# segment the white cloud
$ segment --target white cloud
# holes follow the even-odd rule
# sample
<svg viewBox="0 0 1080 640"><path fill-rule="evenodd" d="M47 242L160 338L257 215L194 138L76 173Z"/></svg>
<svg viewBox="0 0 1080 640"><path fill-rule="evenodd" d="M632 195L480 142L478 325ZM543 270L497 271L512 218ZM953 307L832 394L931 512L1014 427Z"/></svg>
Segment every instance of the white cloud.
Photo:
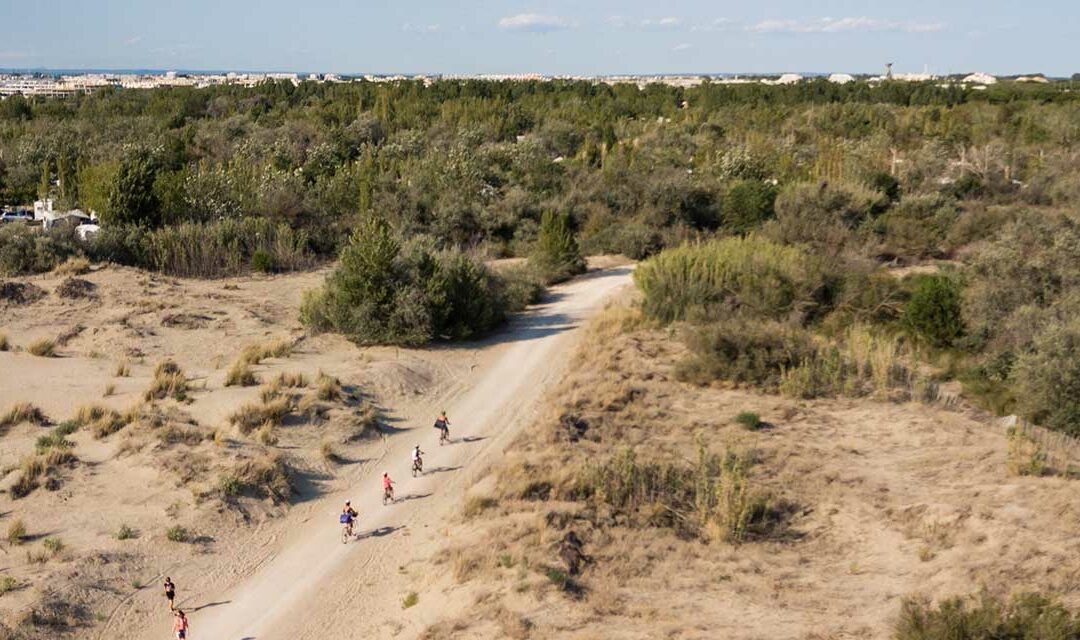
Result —
<svg viewBox="0 0 1080 640"><path fill-rule="evenodd" d="M686 43L681 43L676 45L672 49L672 51L677 52L681 52L689 50L693 48L693 45Z"/></svg>
<svg viewBox="0 0 1080 640"><path fill-rule="evenodd" d="M427 34L441 31L441 25L437 24L417 25L409 23L405 23L402 27L402 30L407 32Z"/></svg>
<svg viewBox="0 0 1080 640"><path fill-rule="evenodd" d="M505 17L499 20L498 26L503 29L517 31L522 31L540 33L570 29L578 26L574 22L562 17L556 16L531 13L524 13Z"/></svg>
<svg viewBox="0 0 1080 640"><path fill-rule="evenodd" d="M883 32L887 31L917 33L940 32L944 27L943 23L931 22L897 21L883 20L866 17L853 17L837 18L825 17L808 20L765 20L747 27L745 30L756 33L830 33L853 32Z"/></svg>
<svg viewBox="0 0 1080 640"><path fill-rule="evenodd" d="M735 27L735 22L726 18L717 18L711 21L702 23L696 23L691 27L691 31L713 32L716 31L726 31Z"/></svg>
<svg viewBox="0 0 1080 640"><path fill-rule="evenodd" d="M682 22L680 18L668 16L656 19L643 19L640 24L642 28L657 30L670 30L679 28Z"/></svg>
<svg viewBox="0 0 1080 640"><path fill-rule="evenodd" d="M610 25L619 29L671 30L679 29L684 22L681 18L670 16L656 18L636 19L629 19L624 16L616 15L607 17L605 21Z"/></svg>

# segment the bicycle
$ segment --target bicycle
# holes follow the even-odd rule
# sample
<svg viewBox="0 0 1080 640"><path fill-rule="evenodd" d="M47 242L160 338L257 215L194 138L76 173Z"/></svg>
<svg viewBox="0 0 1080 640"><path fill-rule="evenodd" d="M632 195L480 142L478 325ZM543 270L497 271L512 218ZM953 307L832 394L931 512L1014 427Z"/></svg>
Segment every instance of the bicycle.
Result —
<svg viewBox="0 0 1080 640"><path fill-rule="evenodd" d="M412 476L416 477L423 474L422 467L422 459L417 458L413 460L412 469Z"/></svg>
<svg viewBox="0 0 1080 640"><path fill-rule="evenodd" d="M383 495L383 504L386 505L395 501L394 496L394 492L392 487L385 487Z"/></svg>
<svg viewBox="0 0 1080 640"><path fill-rule="evenodd" d="M342 543L347 544L350 538L354 537L354 523L351 521L343 525L342 532Z"/></svg>
<svg viewBox="0 0 1080 640"><path fill-rule="evenodd" d="M440 430L439 445L441 446L450 442L449 431L448 427L441 427Z"/></svg>

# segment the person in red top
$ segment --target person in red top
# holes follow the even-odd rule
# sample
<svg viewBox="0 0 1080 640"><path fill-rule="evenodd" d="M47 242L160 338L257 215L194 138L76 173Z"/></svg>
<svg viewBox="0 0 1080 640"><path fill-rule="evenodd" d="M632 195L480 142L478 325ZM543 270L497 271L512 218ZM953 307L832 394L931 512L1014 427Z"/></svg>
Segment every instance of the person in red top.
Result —
<svg viewBox="0 0 1080 640"><path fill-rule="evenodd" d="M187 617L182 610L176 610L173 629L176 635L177 640L184 640L188 637L189 625Z"/></svg>
<svg viewBox="0 0 1080 640"><path fill-rule="evenodd" d="M383 475L383 487L384 493L383 500L384 504L394 501L393 488L393 482L386 471Z"/></svg>

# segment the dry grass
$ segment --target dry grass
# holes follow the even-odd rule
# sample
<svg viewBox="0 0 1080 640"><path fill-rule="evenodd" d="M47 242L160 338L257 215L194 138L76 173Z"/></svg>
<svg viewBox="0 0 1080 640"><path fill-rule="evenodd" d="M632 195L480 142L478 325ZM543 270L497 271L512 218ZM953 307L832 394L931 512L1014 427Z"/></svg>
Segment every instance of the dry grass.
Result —
<svg viewBox="0 0 1080 640"><path fill-rule="evenodd" d="M78 460L76 456L65 449L52 448L45 452L26 457L19 466L20 474L10 491L13 498L21 498L27 496L39 486L39 480L43 477L52 475L60 466L69 466ZM59 486L58 482L55 477L50 477L54 488Z"/></svg>
<svg viewBox="0 0 1080 640"><path fill-rule="evenodd" d="M279 440L274 431L275 427L274 423L270 421L267 421L259 428L256 434L256 438L258 442L264 445L271 446L277 445Z"/></svg>
<svg viewBox="0 0 1080 640"><path fill-rule="evenodd" d="M53 273L60 276L70 276L83 275L90 272L91 265L90 261L83 257L70 257L64 262L58 265L53 269Z"/></svg>
<svg viewBox="0 0 1080 640"><path fill-rule="evenodd" d="M230 424L236 426L242 434L246 435L268 423L275 425L280 425L283 419L291 410L291 404L287 398L279 398L259 404L250 403L242 406L229 417Z"/></svg>
<svg viewBox="0 0 1080 640"><path fill-rule="evenodd" d="M18 518L9 523L6 535L6 539L9 545L15 546L20 545L27 534L27 529L23 520Z"/></svg>
<svg viewBox="0 0 1080 640"><path fill-rule="evenodd" d="M259 381L249 364L241 360L234 363L230 368L226 375L224 383L225 386L241 386L245 387L258 385Z"/></svg>
<svg viewBox="0 0 1080 640"><path fill-rule="evenodd" d="M186 399L189 388L188 380L178 365L169 360L164 360L157 365L151 385L144 395L145 400L149 401L170 397L181 401Z"/></svg>
<svg viewBox="0 0 1080 640"><path fill-rule="evenodd" d="M276 503L284 503L289 501L294 491L292 481L292 471L283 456L277 453L267 453L254 458L243 460L234 467L229 477L237 482L238 486L234 488L235 494L245 491L250 491L260 497L270 498Z"/></svg>
<svg viewBox="0 0 1080 640"><path fill-rule="evenodd" d="M249 365L256 365L269 358L283 358L290 355L293 347L291 342L286 339L277 339L258 344L248 346L243 351L239 359L240 361Z"/></svg>
<svg viewBox="0 0 1080 640"><path fill-rule="evenodd" d="M27 345L26 350L33 355L40 357L55 357L56 353L56 340L51 338L40 338Z"/></svg>
<svg viewBox="0 0 1080 640"><path fill-rule="evenodd" d="M342 388L339 380L320 371L316 379L316 396L318 400L329 402L333 402L340 401L343 396Z"/></svg>
<svg viewBox="0 0 1080 640"><path fill-rule="evenodd" d="M334 446L331 442L325 441L320 446L320 456L326 461L332 463L336 463L340 461L340 458Z"/></svg>
<svg viewBox="0 0 1080 640"><path fill-rule="evenodd" d="M0 333L0 352L9 351L11 348L11 344L8 337L6 333Z"/></svg>
<svg viewBox="0 0 1080 640"><path fill-rule="evenodd" d="M114 377L128 377L130 374L130 361L126 358L117 362L114 371Z"/></svg>
<svg viewBox="0 0 1080 640"><path fill-rule="evenodd" d="M12 427L16 426L23 423L30 423L39 426L46 426L51 423L48 418L39 408L28 402L19 402L14 405L5 413L0 418L0 435Z"/></svg>
<svg viewBox="0 0 1080 640"><path fill-rule="evenodd" d="M105 385L102 397L109 397L115 394L116 390L116 385L111 383Z"/></svg>

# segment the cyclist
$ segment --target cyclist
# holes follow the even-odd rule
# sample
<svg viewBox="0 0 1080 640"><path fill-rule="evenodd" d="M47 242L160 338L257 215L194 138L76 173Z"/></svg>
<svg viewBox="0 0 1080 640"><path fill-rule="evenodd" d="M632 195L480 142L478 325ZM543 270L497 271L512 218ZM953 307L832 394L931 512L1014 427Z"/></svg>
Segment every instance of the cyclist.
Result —
<svg viewBox="0 0 1080 640"><path fill-rule="evenodd" d="M449 440L449 427L450 423L445 411L443 410L435 422L434 427L440 430L440 444Z"/></svg>
<svg viewBox="0 0 1080 640"><path fill-rule="evenodd" d="M386 471L383 475L383 493L384 491L383 500L384 504L394 501L393 486L393 482Z"/></svg>
<svg viewBox="0 0 1080 640"><path fill-rule="evenodd" d="M418 473L422 473L422 464L423 466L422 456L424 452L422 452L419 445L416 445L412 452L412 469L415 476Z"/></svg>
<svg viewBox="0 0 1080 640"><path fill-rule="evenodd" d="M339 519L340 522L345 525L346 532L348 536L352 536L354 523L358 515L357 511L351 507L351 501L346 501Z"/></svg>

